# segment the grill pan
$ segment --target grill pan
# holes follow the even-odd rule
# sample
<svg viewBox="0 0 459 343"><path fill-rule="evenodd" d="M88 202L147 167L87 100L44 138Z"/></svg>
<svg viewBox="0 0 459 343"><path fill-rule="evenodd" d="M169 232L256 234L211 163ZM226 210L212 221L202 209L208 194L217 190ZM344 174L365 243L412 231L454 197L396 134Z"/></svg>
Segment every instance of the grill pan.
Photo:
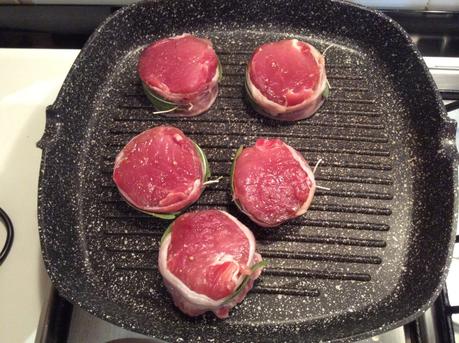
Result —
<svg viewBox="0 0 459 343"><path fill-rule="evenodd" d="M287 341L352 340L381 332L408 322L424 311L438 295L448 269L456 223L457 154L454 142L455 124L449 121L436 88L420 55L405 32L394 22L380 13L340 1L268 0L255 2L241 1L168 1L140 3L121 9L99 27L89 40L72 67L54 104L48 108L45 133L38 145L43 149L39 193L39 227L44 261L52 282L61 295L95 315L123 327L169 341ZM160 237L168 224L134 210L122 200L110 178L115 155L130 138L146 129L160 124L171 124L183 130L206 151L214 177L225 177L220 183L207 188L200 199L190 210L213 207L227 210L254 230L260 251L269 264L244 303L234 309L230 318L221 322L209 314L192 320L176 310L162 283L156 264ZM280 137L303 153L313 166L321 157L324 161L316 173L318 184L331 190L319 190L308 213L276 230L260 229L239 212L230 201L229 188L230 161L239 144L252 145L258 136ZM321 51L332 44L326 57L331 96L313 118L296 123L280 123L256 115L244 98L244 69L251 52L257 45L286 37L295 37L310 42ZM188 32L211 39L223 66L223 78L217 102L208 113L191 119L155 117L136 73L136 64L140 51L149 41Z"/></svg>

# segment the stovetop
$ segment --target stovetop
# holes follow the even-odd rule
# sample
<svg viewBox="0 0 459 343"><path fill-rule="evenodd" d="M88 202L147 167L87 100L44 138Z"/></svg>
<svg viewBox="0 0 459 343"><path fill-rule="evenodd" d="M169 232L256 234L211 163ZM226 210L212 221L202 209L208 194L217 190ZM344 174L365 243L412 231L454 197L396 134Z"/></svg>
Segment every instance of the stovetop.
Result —
<svg viewBox="0 0 459 343"><path fill-rule="evenodd" d="M109 6L25 6L19 9L14 6L3 6L0 12L0 47L41 48L81 48L92 31L109 15L119 7ZM451 118L459 121L459 112L457 102L459 98L459 13L441 13L406 11L388 11L386 13L400 23L410 34L425 58L431 72L441 92ZM120 328L96 318L72 305L58 295L55 290L51 290L51 294L39 325L36 342L106 342L113 339L126 338L146 338L146 337ZM445 290L432 308L416 321L376 337L370 338L360 342L405 342L450 343L454 342L454 328L459 332L459 302L459 245L455 250Z"/></svg>

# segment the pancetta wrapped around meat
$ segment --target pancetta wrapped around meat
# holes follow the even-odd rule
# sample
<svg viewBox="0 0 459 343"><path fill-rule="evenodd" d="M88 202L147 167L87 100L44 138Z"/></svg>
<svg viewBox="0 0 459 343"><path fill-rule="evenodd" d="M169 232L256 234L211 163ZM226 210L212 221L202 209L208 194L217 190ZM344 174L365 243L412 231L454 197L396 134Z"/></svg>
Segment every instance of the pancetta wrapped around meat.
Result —
<svg viewBox="0 0 459 343"><path fill-rule="evenodd" d="M249 99L255 110L261 114L277 120L292 121L308 118L316 112L328 96L329 90L325 69L325 60L321 53L310 44L294 39L289 39L265 44L257 48L249 61L246 72L246 91Z"/></svg>
<svg viewBox="0 0 459 343"><path fill-rule="evenodd" d="M196 116L208 110L216 99L218 91L218 82L221 77L221 69L218 58L209 40L193 36L188 33L178 36L159 40L147 46L142 52L138 64L138 71L145 93L160 114L168 116Z"/></svg>
<svg viewBox="0 0 459 343"><path fill-rule="evenodd" d="M189 138L179 129L172 126L159 126L143 132L131 139L116 157L113 172L113 179L119 191L123 197L130 205L143 212L165 219L173 219L182 210L196 201L200 196L205 186L205 182L211 174L205 154L196 143Z"/></svg>
<svg viewBox="0 0 459 343"><path fill-rule="evenodd" d="M201 211L184 213L171 224L161 240L158 262L160 272L176 306L183 312L190 316L197 316L208 311L213 311L218 318L227 318L230 310L244 299L246 295L252 287L255 279L259 276L264 265L261 256L256 251L256 243L252 232L235 218L226 212L218 210L205 210Z"/></svg>
<svg viewBox="0 0 459 343"><path fill-rule="evenodd" d="M275 227L290 219L303 215L308 209L312 201L316 187L314 174L302 154L279 139L271 139L259 138L254 145L246 148L242 147L238 150L234 159L231 174L231 180L233 199L237 206L256 223L264 227Z"/></svg>

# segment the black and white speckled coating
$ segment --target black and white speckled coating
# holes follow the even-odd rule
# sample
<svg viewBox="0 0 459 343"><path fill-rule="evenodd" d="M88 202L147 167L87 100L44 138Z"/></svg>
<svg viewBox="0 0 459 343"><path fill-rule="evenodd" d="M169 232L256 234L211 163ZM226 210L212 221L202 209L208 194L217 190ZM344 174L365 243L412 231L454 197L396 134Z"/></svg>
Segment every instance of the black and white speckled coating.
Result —
<svg viewBox="0 0 459 343"><path fill-rule="evenodd" d="M447 120L441 100L425 65L409 38L396 23L379 13L339 1L266 0L262 1L180 1L170 0L136 4L122 9L104 23L91 37L70 71L55 103L48 108L45 134L39 145L43 150L39 195L39 227L44 260L50 277L61 295L90 312L115 324L169 341L261 341L265 342L351 340L384 331L407 322L423 312L437 296L448 269L456 223L457 154L454 142L455 125ZM175 125L191 136L207 153L214 175L226 176L220 184L209 187L194 208L217 207L227 209L255 231L259 244L259 249L269 265L246 300L233 311L229 319L221 321L211 315L190 319L174 308L156 269L157 250L162 232L168 224L137 212L122 201L110 177L115 154L135 134L152 126L165 123ZM312 165L320 158L325 159L316 175L319 184L331 190L319 190L308 213L274 232L255 227L230 202L228 178L231 156L240 144L253 144L257 135L278 136L302 152ZM285 37L296 37L312 43L321 51L333 43L327 54L327 72L332 89L330 98L313 118L295 123L277 123L256 115L243 98L243 71L251 51L262 43ZM150 114L154 111L142 92L135 68L140 49L154 39L189 32L212 39L221 60L224 74L218 100L209 113L195 118L163 118Z"/></svg>

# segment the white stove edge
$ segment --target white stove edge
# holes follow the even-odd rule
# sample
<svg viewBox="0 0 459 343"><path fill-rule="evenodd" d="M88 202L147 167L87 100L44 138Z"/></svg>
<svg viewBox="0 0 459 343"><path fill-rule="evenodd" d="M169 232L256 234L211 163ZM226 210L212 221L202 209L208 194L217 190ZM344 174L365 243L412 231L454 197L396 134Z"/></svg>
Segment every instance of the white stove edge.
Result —
<svg viewBox="0 0 459 343"><path fill-rule="evenodd" d="M54 101L67 73L79 51L75 50L5 49L0 49L0 176L0 206L9 214L15 228L15 238L10 254L0 268L0 342L34 342L38 321L48 293L50 284L42 262L38 235L37 212L37 190L41 151L35 146L45 130L45 107ZM2 227L0 235L5 235Z"/></svg>

